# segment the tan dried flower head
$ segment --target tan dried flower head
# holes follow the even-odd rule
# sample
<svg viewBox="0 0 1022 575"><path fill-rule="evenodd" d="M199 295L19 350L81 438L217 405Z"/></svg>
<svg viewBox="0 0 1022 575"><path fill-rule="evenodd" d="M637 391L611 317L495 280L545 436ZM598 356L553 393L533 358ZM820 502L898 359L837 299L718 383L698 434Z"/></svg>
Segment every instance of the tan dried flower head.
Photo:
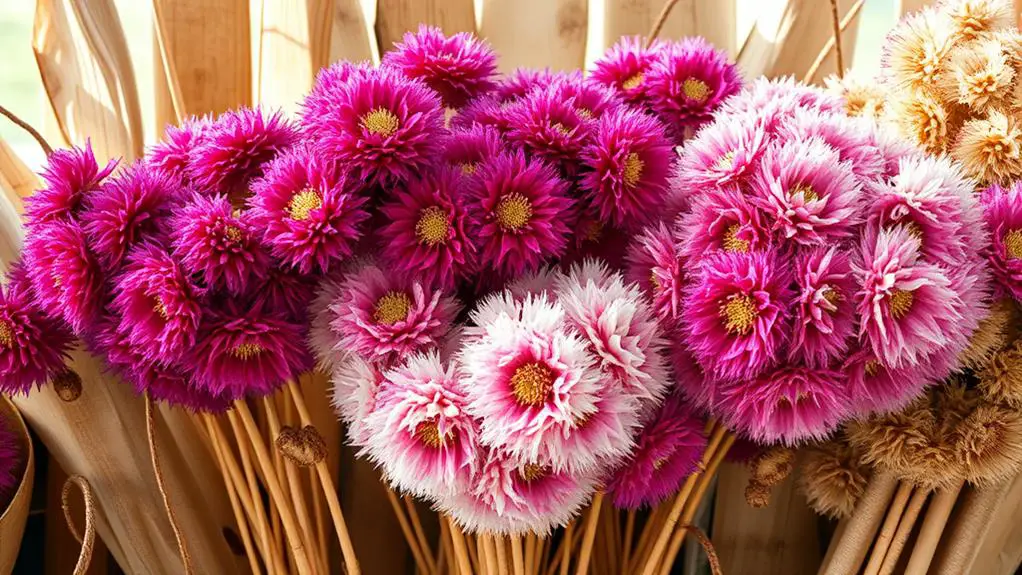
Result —
<svg viewBox="0 0 1022 575"><path fill-rule="evenodd" d="M991 110L987 117L970 120L964 124L952 152L952 156L961 163L967 174L985 183L1004 183L1022 173L1022 153L1020 153L1020 140L1022 133L1014 119L997 110Z"/></svg>
<svg viewBox="0 0 1022 575"><path fill-rule="evenodd" d="M973 334L967 348L959 355L959 363L965 368L976 370L984 368L996 352L1006 347L1015 336L1016 326L1020 319L1015 305L1011 299L1002 299L992 305L986 317L981 320L977 329Z"/></svg>
<svg viewBox="0 0 1022 575"><path fill-rule="evenodd" d="M829 91L843 99L846 115L853 117L880 118L883 114L885 101L887 94L882 84L875 82L866 82L858 80L849 75L841 79L835 75L831 75L824 80Z"/></svg>
<svg viewBox="0 0 1022 575"><path fill-rule="evenodd" d="M754 508L764 508L769 505L772 489L771 487L752 480L750 480L745 489L745 497L747 504Z"/></svg>
<svg viewBox="0 0 1022 575"><path fill-rule="evenodd" d="M921 91L901 93L888 108L889 116L897 125L902 135L911 142L931 153L938 154L946 152L948 143L948 112L938 100Z"/></svg>
<svg viewBox="0 0 1022 575"><path fill-rule="evenodd" d="M857 452L843 440L838 438L805 449L800 468L801 472L799 483L811 507L819 514L838 519L850 516L867 485L871 472L870 468L863 464Z"/></svg>
<svg viewBox="0 0 1022 575"><path fill-rule="evenodd" d="M953 0L943 7L943 11L950 20L950 26L952 34L967 40L971 40L1008 27L1012 26L1013 7L1010 0Z"/></svg>
<svg viewBox="0 0 1022 575"><path fill-rule="evenodd" d="M864 420L850 422L845 429L850 445L862 454L863 463L880 466L896 472L909 467L921 451L931 446L933 437L937 434L937 421L931 409L929 398L924 396L918 399L901 411L895 413L874 415Z"/></svg>
<svg viewBox="0 0 1022 575"><path fill-rule="evenodd" d="M1016 409L1022 409L1022 340L1016 340L1012 345L995 353L981 370L976 373L979 380L979 388L984 395L992 401L1010 406Z"/></svg>
<svg viewBox="0 0 1022 575"><path fill-rule="evenodd" d="M888 36L884 57L884 61L894 85L902 89L930 91L935 88L937 76L951 47L951 35L950 20L930 8L926 8L901 20Z"/></svg>
<svg viewBox="0 0 1022 575"><path fill-rule="evenodd" d="M938 77L938 92L944 100L966 106L977 113L985 113L993 107L998 107L1012 97L1015 70L1007 55L1005 46L996 38L986 38L962 44L951 51L945 68Z"/></svg>
<svg viewBox="0 0 1022 575"><path fill-rule="evenodd" d="M750 464L751 480L764 486L769 487L776 485L785 479L792 472L795 456L795 450L782 446L775 446L761 452L754 458Z"/></svg>
<svg viewBox="0 0 1022 575"><path fill-rule="evenodd" d="M956 450L964 462L967 480L980 486L992 484L1016 476L1022 466L1022 414L1015 410L988 403L984 403L973 410L957 427L954 434Z"/></svg>

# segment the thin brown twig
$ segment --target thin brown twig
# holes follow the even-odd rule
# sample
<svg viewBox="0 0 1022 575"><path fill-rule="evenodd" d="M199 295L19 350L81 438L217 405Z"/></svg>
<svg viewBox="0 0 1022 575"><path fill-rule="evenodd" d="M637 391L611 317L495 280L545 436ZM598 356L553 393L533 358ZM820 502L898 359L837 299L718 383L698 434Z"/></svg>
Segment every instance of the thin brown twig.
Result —
<svg viewBox="0 0 1022 575"><path fill-rule="evenodd" d="M155 418L153 412L153 402L150 394L147 389L144 396L147 436L152 465L157 484L169 522L173 531L182 561L184 572L188 575L193 573L191 557L176 514L171 504L164 477L155 436Z"/></svg>
<svg viewBox="0 0 1022 575"><path fill-rule="evenodd" d="M657 37L662 29L670 13L679 0L666 0L658 16L646 37L645 42L645 47L648 48Z"/></svg>
<svg viewBox="0 0 1022 575"><path fill-rule="evenodd" d="M821 51L816 58L803 78L803 82L807 83L811 82L825 59L836 46L835 37L832 35L825 44ZM845 16L840 22L838 26L838 31L842 33L856 17L863 6L865 0L857 0L851 7ZM840 33L836 36L840 37Z"/></svg>
<svg viewBox="0 0 1022 575"><path fill-rule="evenodd" d="M833 37L834 41L837 70L837 74L839 78L844 78L844 61L842 43L842 37L843 29L841 26L841 22L838 3L838 0L830 0L832 16Z"/></svg>
<svg viewBox="0 0 1022 575"><path fill-rule="evenodd" d="M0 105L0 112L12 122L30 134L37 142L43 150L47 157L52 154L53 149L41 134L35 128L6 108Z"/></svg>
<svg viewBox="0 0 1022 575"><path fill-rule="evenodd" d="M709 566L712 575L721 575L722 571L719 558L712 542L704 531L700 528L691 524L685 524L682 528L695 536L698 541L706 553Z"/></svg>

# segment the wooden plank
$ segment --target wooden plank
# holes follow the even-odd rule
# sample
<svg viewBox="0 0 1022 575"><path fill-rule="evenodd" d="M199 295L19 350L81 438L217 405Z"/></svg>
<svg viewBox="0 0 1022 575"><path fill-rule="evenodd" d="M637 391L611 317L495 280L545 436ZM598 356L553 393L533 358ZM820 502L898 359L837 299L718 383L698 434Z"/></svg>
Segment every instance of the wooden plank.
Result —
<svg viewBox="0 0 1022 575"><path fill-rule="evenodd" d="M328 62L332 62L346 59L354 62L365 61L379 62L379 51L375 32L368 19L362 4L359 0L333 0L333 7L330 20L331 26L328 55Z"/></svg>
<svg viewBox="0 0 1022 575"><path fill-rule="evenodd" d="M588 6L586 0L483 0L482 19L479 34L490 42L500 56L499 65L501 71L507 72L519 67L549 67L555 70L573 70L582 68L585 58L588 23Z"/></svg>
<svg viewBox="0 0 1022 575"><path fill-rule="evenodd" d="M260 14L254 33L256 43L255 64L257 72L255 101L269 109L280 109L292 113L296 111L299 102L312 86L316 71L327 63L331 25L329 0L262 0Z"/></svg>
<svg viewBox="0 0 1022 575"><path fill-rule="evenodd" d="M934 0L895 0L894 5L895 15L899 18L906 14L920 10L924 7L934 4Z"/></svg>
<svg viewBox="0 0 1022 575"><path fill-rule="evenodd" d="M375 27L379 49L381 55L392 48L394 43L399 42L406 31L416 31L420 24L438 26L447 35L459 32L473 32L476 28L475 8L473 0L377 0L377 6Z"/></svg>
<svg viewBox="0 0 1022 575"><path fill-rule="evenodd" d="M736 5L735 0L679 0L672 10L659 35L662 39L676 39L687 36L702 36L718 48L726 51L733 57L736 51L735 30ZM664 0L603 0L605 13L604 20L604 47L610 47L623 36L646 36L664 6Z"/></svg>
<svg viewBox="0 0 1022 575"><path fill-rule="evenodd" d="M26 165L3 138L0 138L0 186L18 214L23 213L23 200L34 192L38 185L38 178Z"/></svg>

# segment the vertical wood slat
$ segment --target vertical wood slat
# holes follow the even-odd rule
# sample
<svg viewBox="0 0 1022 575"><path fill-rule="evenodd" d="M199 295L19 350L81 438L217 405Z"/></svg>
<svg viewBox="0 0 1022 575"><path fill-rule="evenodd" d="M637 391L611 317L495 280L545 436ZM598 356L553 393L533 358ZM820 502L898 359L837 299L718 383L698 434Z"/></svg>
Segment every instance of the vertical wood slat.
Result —
<svg viewBox="0 0 1022 575"><path fill-rule="evenodd" d="M38 184L38 180L36 176L13 150L4 139L0 137L0 187L19 215L23 212L23 200L32 194Z"/></svg>
<svg viewBox="0 0 1022 575"><path fill-rule="evenodd" d="M735 21L736 11L735 0L679 0L672 10L661 31L659 38L676 39L687 36L703 36L716 47L725 51L733 57L736 52L736 40ZM664 5L664 0L597 0L604 2L605 9L604 26L604 47L612 46L622 36L646 36Z"/></svg>
<svg viewBox="0 0 1022 575"><path fill-rule="evenodd" d="M508 72L519 67L549 67L555 70L568 70L581 69L584 65L588 24L588 5L586 0L483 0L482 19L479 34L490 42L498 54L501 71Z"/></svg>
<svg viewBox="0 0 1022 575"><path fill-rule="evenodd" d="M473 32L476 28L475 8L473 0L377 0L375 27L380 55L390 50L394 43L401 40L405 32L418 30L420 23L439 27L448 35L460 32Z"/></svg>
<svg viewBox="0 0 1022 575"><path fill-rule="evenodd" d="M316 71L325 65L328 59L331 25L330 14L331 0L262 0L259 20L253 32L256 51L254 62L257 71L255 84L256 102L268 109L282 109L288 112L296 111L297 105L312 85Z"/></svg>
<svg viewBox="0 0 1022 575"><path fill-rule="evenodd" d="M330 21L331 29L329 38L328 63L346 59L355 62L368 61L379 62L379 51L375 33L360 0L333 0L333 5L330 14Z"/></svg>
<svg viewBox="0 0 1022 575"><path fill-rule="evenodd" d="M895 14L897 18L900 18L908 13L920 10L926 6L932 5L935 0L895 0L894 3Z"/></svg>

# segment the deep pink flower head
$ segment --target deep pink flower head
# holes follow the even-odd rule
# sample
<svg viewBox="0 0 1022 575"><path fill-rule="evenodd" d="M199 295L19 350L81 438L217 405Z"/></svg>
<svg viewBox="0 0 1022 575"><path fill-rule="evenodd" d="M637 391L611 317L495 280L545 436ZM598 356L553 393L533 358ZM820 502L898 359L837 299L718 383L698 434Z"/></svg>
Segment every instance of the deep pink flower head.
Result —
<svg viewBox="0 0 1022 575"><path fill-rule="evenodd" d="M116 271L131 248L144 241L167 244L171 213L180 205L182 197L180 185L173 177L140 161L103 183L100 189L86 198L86 208L80 216L91 248L106 272Z"/></svg>
<svg viewBox="0 0 1022 575"><path fill-rule="evenodd" d="M888 368L869 349L860 349L850 354L840 368L847 382L846 387L852 407L856 414L878 413L887 413L899 410L918 397L925 387L938 381L925 366L908 366L900 368Z"/></svg>
<svg viewBox="0 0 1022 575"><path fill-rule="evenodd" d="M457 109L465 105L468 101L495 88L493 79L496 74L496 55L487 43L469 33L457 33L447 38L439 28L420 24L418 33L406 32L402 43L398 43L382 58L382 65L393 67L409 77L421 80L440 95L445 106Z"/></svg>
<svg viewBox="0 0 1022 575"><path fill-rule="evenodd" d="M637 229L657 214L664 198L671 163L675 153L662 125L655 119L638 111L622 107L599 116L593 141L582 150L582 158L586 170L580 184L585 195L598 213L600 220L616 227Z"/></svg>
<svg viewBox="0 0 1022 575"><path fill-rule="evenodd" d="M20 263L9 272L10 280L0 291L0 391L12 395L29 393L33 388L42 386L52 376L64 370L68 352L73 344L73 337L63 325L35 307L32 298L32 288Z"/></svg>
<svg viewBox="0 0 1022 575"><path fill-rule="evenodd" d="M374 264L368 263L350 272L340 287L337 300L330 306L332 329L341 335L340 343L343 349L375 362L390 364L415 352L424 352L439 346L450 331L459 309L457 302L438 289L428 289L418 282L400 278L385 272Z"/></svg>
<svg viewBox="0 0 1022 575"><path fill-rule="evenodd" d="M754 114L720 115L715 122L686 142L683 153L678 162L674 190L686 199L729 187L746 188L750 177L758 167L758 161L768 141Z"/></svg>
<svg viewBox="0 0 1022 575"><path fill-rule="evenodd" d="M443 110L437 95L423 84L389 68L377 68L351 74L347 82L337 84L330 92L331 100L327 106L312 106L307 101L302 116L303 125L314 146L315 151L324 161L345 166L356 181L368 184L393 184L406 180L432 163L441 150L444 132Z"/></svg>
<svg viewBox="0 0 1022 575"><path fill-rule="evenodd" d="M653 308L658 316L665 325L672 325L679 314L683 281L682 261L672 234L663 222L649 226L633 238L629 246L626 257L626 279L643 289L653 303Z"/></svg>
<svg viewBox="0 0 1022 575"><path fill-rule="evenodd" d="M568 187L548 165L536 160L527 160L521 152L500 154L479 166L468 192L469 214L480 226L475 234L480 250L480 265L494 270L503 277L514 277L528 270L537 269L544 261L562 255L566 250L573 210L573 202L568 196Z"/></svg>
<svg viewBox="0 0 1022 575"><path fill-rule="evenodd" d="M656 39L649 47L645 47L645 39L638 37L622 37L619 41L608 49L600 58L595 61L589 77L594 81L618 92L630 104L643 105L648 103L646 92L647 86L646 78L650 69L661 57L668 45Z"/></svg>
<svg viewBox="0 0 1022 575"><path fill-rule="evenodd" d="M897 175L900 171L900 164L903 159L918 158L926 155L909 142L898 135L894 130L874 130L872 135L874 144L878 150L884 162L882 177L889 178Z"/></svg>
<svg viewBox="0 0 1022 575"><path fill-rule="evenodd" d="M426 286L433 286L452 291L458 282L467 278L474 270L476 259L476 249L468 230L474 227L469 225L467 210L464 204L464 193L467 183L460 169L444 167L419 176L408 182L403 190L395 190L389 201L380 207L380 212L387 222L376 234L381 246L381 258L388 266L388 270L419 281Z"/></svg>
<svg viewBox="0 0 1022 575"><path fill-rule="evenodd" d="M645 74L646 94L652 108L665 124L679 137L683 137L687 128L695 128L707 121L723 100L741 90L742 82L736 66L729 61L726 54L715 49L701 37L689 37L668 46Z"/></svg>
<svg viewBox="0 0 1022 575"><path fill-rule="evenodd" d="M252 223L251 213L245 212L235 215L229 199L225 196L206 197L197 193L187 204L182 207L172 220L172 237L175 257L179 259L187 273L199 275L206 286L225 289L232 294L242 293L253 283L266 276L271 262L264 246L260 242L260 233Z"/></svg>
<svg viewBox="0 0 1022 575"><path fill-rule="evenodd" d="M198 339L186 363L194 367L193 376L196 384L212 395L229 397L233 400L253 394L258 395L270 394L280 386L312 368L313 360L306 347L303 323L289 321L282 313L269 313L263 310L238 305L229 301L222 306L204 309Z"/></svg>
<svg viewBox="0 0 1022 575"><path fill-rule="evenodd" d="M261 175L267 163L297 140L297 131L279 111L267 116L260 110L243 107L223 114L201 131L198 140L191 149L187 174L192 184L203 193L214 195L225 195L237 199L247 197L249 181Z"/></svg>
<svg viewBox="0 0 1022 575"><path fill-rule="evenodd" d="M668 397L651 422L644 426L638 437L636 446L630 458L616 470L607 483L606 490L616 507L626 509L655 506L677 492L684 479L696 470L707 444L707 439L703 432L705 422L685 403L680 394L675 393Z"/></svg>
<svg viewBox="0 0 1022 575"><path fill-rule="evenodd" d="M549 90L556 98L569 103L579 116L586 120L592 121L621 106L622 102L614 90L591 80L577 73L572 73L555 77L550 84Z"/></svg>
<svg viewBox="0 0 1022 575"><path fill-rule="evenodd" d="M992 245L986 252L990 267L996 280L996 289L999 294L1007 294L1022 302L1022 184L1017 183L1007 189L995 185L987 189L982 196L984 215L987 226L991 234Z"/></svg>
<svg viewBox="0 0 1022 575"><path fill-rule="evenodd" d="M685 297L682 315L685 326L685 337L690 349L706 372L727 380L749 380L777 363L790 335L790 313L794 299L790 263L772 250L753 253L718 253L704 259L697 277L692 278L692 287Z"/></svg>
<svg viewBox="0 0 1022 575"><path fill-rule="evenodd" d="M271 267L265 277L251 284L246 296L252 305L273 313L282 313L291 320L304 323L309 320L309 307L315 296L315 292L318 276L303 274L293 268Z"/></svg>
<svg viewBox="0 0 1022 575"><path fill-rule="evenodd" d="M294 267L303 273L326 272L330 267L350 257L362 233L362 223L370 217L365 208L367 199L363 196L353 193L344 173L317 154L309 146L299 145L281 154L269 164L263 177L253 182L250 214L254 225L262 231L264 240L271 252L285 265Z"/></svg>
<svg viewBox="0 0 1022 575"><path fill-rule="evenodd" d="M401 490L425 497L467 490L480 452L478 444L478 422L468 413L463 374L456 362L443 362L435 350L426 354L414 354L400 365L385 372L376 396L375 405L366 422L370 439L366 451L374 462L381 466L390 483Z"/></svg>
<svg viewBox="0 0 1022 575"><path fill-rule="evenodd" d="M510 128L510 118L509 111L513 104L503 104L495 97L491 95L478 98L467 105L450 119L450 128L457 130L464 130L475 127L485 127L496 130L501 135L505 134Z"/></svg>
<svg viewBox="0 0 1022 575"><path fill-rule="evenodd" d="M841 163L838 152L818 139L786 142L766 150L761 160L761 167L750 183L752 197L750 201L763 212L768 225L779 241L792 241L805 245L831 244L851 237L859 218L862 189L849 164Z"/></svg>
<svg viewBox="0 0 1022 575"><path fill-rule="evenodd" d="M24 218L27 227L32 227L41 223L61 219L73 219L78 217L84 197L90 192L98 188L104 179L113 171L117 164L117 160L112 160L102 169L97 163L90 143L88 139L84 148L57 149L47 158L47 162L41 174L45 186L26 199Z"/></svg>
<svg viewBox="0 0 1022 575"><path fill-rule="evenodd" d="M760 443L780 443L794 445L825 438L849 415L851 408L844 374L826 369L801 367L781 367L765 373L751 381L741 380L723 386L716 408L717 413L729 428Z"/></svg>
<svg viewBox="0 0 1022 575"><path fill-rule="evenodd" d="M959 324L963 319L961 297L953 288L952 282L941 267L925 261L920 255L920 242L906 226L897 226L864 237L861 244L862 264L853 264L859 291L855 297L860 321L859 336L865 338L874 355L886 366L896 368L920 363L928 356L951 344Z"/></svg>
<svg viewBox="0 0 1022 575"><path fill-rule="evenodd" d="M698 261L706 255L718 251L734 253L744 253L763 250L774 244L767 217L751 203L749 198L735 187L712 189L703 195L693 198L691 210L681 218L678 229L679 248L683 256L692 261Z"/></svg>
<svg viewBox="0 0 1022 575"><path fill-rule="evenodd" d="M6 511L23 475L24 457L24 452L23 440L16 430L12 421L0 420L0 509Z"/></svg>
<svg viewBox="0 0 1022 575"><path fill-rule="evenodd" d="M124 332L131 344L142 351L149 362L171 363L178 360L194 346L202 312L200 307L198 290L191 282L180 265L164 248L151 244L142 244L131 252L122 272L115 280L111 310L120 317L118 329Z"/></svg>
<svg viewBox="0 0 1022 575"><path fill-rule="evenodd" d="M573 106L572 100L566 100L554 86L539 90L535 90L518 102L510 106L506 111L509 127L506 135L508 142L536 158L544 160L555 166L566 176L573 177L580 169L580 157L583 147L591 141L593 126L589 118Z"/></svg>
<svg viewBox="0 0 1022 575"><path fill-rule="evenodd" d="M371 437L368 425L369 416L374 412L379 389L383 381L383 371L378 365L367 362L353 354L348 354L335 364L331 372L331 404L341 420L346 424L348 444L356 448L366 448L370 444Z"/></svg>
<svg viewBox="0 0 1022 575"><path fill-rule="evenodd" d="M855 327L855 305L854 298L857 288L848 255L835 248L819 247L797 255L795 259L796 305L793 327L794 333L789 351L789 359L799 364L822 368L830 365L846 356Z"/></svg>
<svg viewBox="0 0 1022 575"><path fill-rule="evenodd" d="M545 88L551 85L555 79L564 78L570 74L562 72L555 72L548 69L518 68L500 79L493 94L499 104L510 103L525 97L537 88Z"/></svg>
<svg viewBox="0 0 1022 575"><path fill-rule="evenodd" d="M84 333L99 314L105 298L102 272L96 257L87 246L87 235L79 224L70 220L54 220L34 227L24 247L25 267L33 285L35 300L43 311L53 317L62 318L77 336Z"/></svg>
<svg viewBox="0 0 1022 575"><path fill-rule="evenodd" d="M806 85L788 76L783 78L769 79L761 77L753 81L741 92L733 98L729 98L720 107L721 116L728 116L736 114L753 113L759 117L760 124L759 128L772 135L799 110L818 113L844 115L843 103L842 99L818 87Z"/></svg>
<svg viewBox="0 0 1022 575"><path fill-rule="evenodd" d="M203 131L209 128L212 122L212 118L208 117L197 118L193 117L184 120L180 126L169 125L165 128L162 140L150 147L145 159L146 164L171 176L177 178L179 182L187 183L188 178L187 167L193 149L201 140Z"/></svg>
<svg viewBox="0 0 1022 575"><path fill-rule="evenodd" d="M687 404L700 412L708 413L712 411L719 395L719 383L716 379L707 376L693 354L686 348L680 330L676 329L667 335L671 338L668 347L668 357L676 388L684 397Z"/></svg>
<svg viewBox="0 0 1022 575"><path fill-rule="evenodd" d="M878 131L869 119L848 117L842 114L822 114L812 110L798 109L789 120L779 126L776 136L780 141L818 139L835 150L840 161L850 163L851 170L857 177L865 179L878 179L883 175L885 168L885 158L875 144L874 133Z"/></svg>
<svg viewBox="0 0 1022 575"><path fill-rule="evenodd" d="M482 162L494 157L504 150L504 144L500 132L492 126L476 124L464 129L455 130L448 139L443 152L443 157L446 162L458 169L463 176L472 176Z"/></svg>

